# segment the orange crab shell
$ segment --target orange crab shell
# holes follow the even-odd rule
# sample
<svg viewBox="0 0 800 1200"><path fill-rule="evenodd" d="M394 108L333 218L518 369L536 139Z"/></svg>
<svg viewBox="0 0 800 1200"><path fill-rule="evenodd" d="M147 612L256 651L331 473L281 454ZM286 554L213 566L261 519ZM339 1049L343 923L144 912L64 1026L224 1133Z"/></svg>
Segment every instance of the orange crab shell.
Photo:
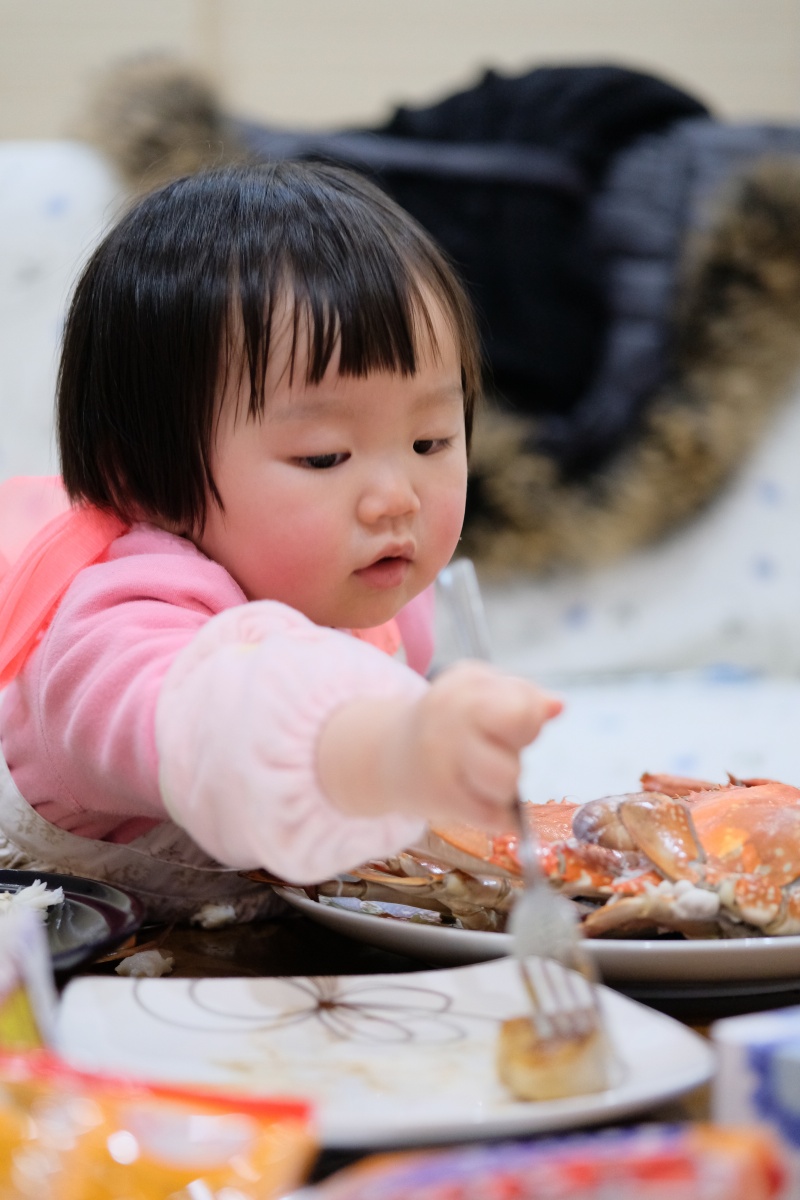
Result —
<svg viewBox="0 0 800 1200"><path fill-rule="evenodd" d="M707 854L719 860L727 870L751 873L769 867L770 876L782 886L800 876L800 790L787 784L765 783L727 789L723 792L705 795L692 805L692 815L698 837Z"/></svg>
<svg viewBox="0 0 800 1200"><path fill-rule="evenodd" d="M474 827L465 825L450 825L445 827L431 827L431 833L456 850L485 866L496 867L515 876L522 875L518 852L519 837L516 832L491 834ZM572 837L572 822L574 813L581 806L575 802L550 800L542 804L525 803L523 810L539 845L543 853L549 845L566 841Z"/></svg>
<svg viewBox="0 0 800 1200"><path fill-rule="evenodd" d="M624 824L644 853L669 879L685 878L695 882L702 874L708 883L718 883L724 876L756 874L782 887L800 877L800 790L789 785L772 782L749 783L693 792L690 806L681 799L653 793L626 801L621 805L620 814Z"/></svg>

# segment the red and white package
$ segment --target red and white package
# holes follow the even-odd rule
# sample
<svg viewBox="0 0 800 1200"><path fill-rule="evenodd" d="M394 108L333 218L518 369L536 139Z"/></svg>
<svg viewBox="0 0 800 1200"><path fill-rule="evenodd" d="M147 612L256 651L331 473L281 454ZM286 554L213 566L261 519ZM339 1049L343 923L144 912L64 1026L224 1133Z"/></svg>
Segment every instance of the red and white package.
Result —
<svg viewBox="0 0 800 1200"><path fill-rule="evenodd" d="M371 1157L331 1177L314 1192L314 1200L566 1200L787 1200L783 1157L775 1140L765 1131L700 1124L681 1126L643 1126L545 1141L505 1143L434 1152L396 1154Z"/></svg>

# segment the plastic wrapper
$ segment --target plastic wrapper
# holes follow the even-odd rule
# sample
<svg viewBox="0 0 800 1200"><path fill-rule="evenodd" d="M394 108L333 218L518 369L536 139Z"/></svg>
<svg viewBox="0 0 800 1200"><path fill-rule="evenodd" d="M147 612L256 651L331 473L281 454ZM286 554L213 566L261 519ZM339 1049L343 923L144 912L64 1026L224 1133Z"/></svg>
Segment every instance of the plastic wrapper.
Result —
<svg viewBox="0 0 800 1200"><path fill-rule="evenodd" d="M31 909L22 908L5 912L0 919L0 1050L24 1050L50 1044L54 1027L56 996L46 930L39 913Z"/></svg>
<svg viewBox="0 0 800 1200"><path fill-rule="evenodd" d="M26 1200L264 1200L282 1196L303 1182L316 1151L310 1107L297 1100L265 1099L186 1088L174 1089L73 1071L47 1051L0 1055L0 1197Z"/></svg>
<svg viewBox="0 0 800 1200"><path fill-rule="evenodd" d="M708 1125L661 1126L652 1125L556 1140L471 1147L457 1150L376 1156L336 1174L313 1192L314 1200L762 1200L785 1199L783 1158L768 1132Z"/></svg>
<svg viewBox="0 0 800 1200"><path fill-rule="evenodd" d="M765 1126L774 1132L783 1145L790 1171L790 1194L793 1200L800 1200L800 1007L793 1007L729 1018L715 1022L710 1033L717 1050L717 1071L712 1088L712 1112L715 1120Z"/></svg>

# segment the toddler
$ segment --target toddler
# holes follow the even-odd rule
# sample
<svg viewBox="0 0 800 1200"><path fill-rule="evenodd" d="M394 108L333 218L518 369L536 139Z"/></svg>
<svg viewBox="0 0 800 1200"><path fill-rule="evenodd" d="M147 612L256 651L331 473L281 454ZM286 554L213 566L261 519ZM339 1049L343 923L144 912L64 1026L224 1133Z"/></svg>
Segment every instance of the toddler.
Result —
<svg viewBox="0 0 800 1200"><path fill-rule="evenodd" d="M243 919L265 912L275 898L238 872L259 867L292 882L311 883L411 844L429 820L469 822L494 830L508 825L521 752L560 705L533 685L476 662L458 664L429 684L423 677L431 656L431 585L457 546L465 505L468 441L481 374L473 316L462 288L440 252L408 215L362 178L328 165L277 164L214 170L175 182L141 200L102 241L79 280L67 319L58 386L57 425L63 482L10 482L6 501L36 499L50 517L14 558L0 587L0 682L8 683L0 712L0 828L3 865L67 871L120 883L141 893L152 917L187 917L209 900L232 902Z"/></svg>

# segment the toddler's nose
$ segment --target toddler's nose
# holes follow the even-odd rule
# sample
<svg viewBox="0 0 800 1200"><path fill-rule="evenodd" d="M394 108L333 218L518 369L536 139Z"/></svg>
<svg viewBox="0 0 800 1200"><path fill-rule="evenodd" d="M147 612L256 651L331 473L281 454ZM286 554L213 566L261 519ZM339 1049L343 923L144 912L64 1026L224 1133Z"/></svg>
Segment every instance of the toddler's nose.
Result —
<svg viewBox="0 0 800 1200"><path fill-rule="evenodd" d="M386 470L372 477L361 493L358 508L358 517L364 524L374 524L387 519L395 519L412 514L419 509L419 499L410 479L403 472Z"/></svg>

